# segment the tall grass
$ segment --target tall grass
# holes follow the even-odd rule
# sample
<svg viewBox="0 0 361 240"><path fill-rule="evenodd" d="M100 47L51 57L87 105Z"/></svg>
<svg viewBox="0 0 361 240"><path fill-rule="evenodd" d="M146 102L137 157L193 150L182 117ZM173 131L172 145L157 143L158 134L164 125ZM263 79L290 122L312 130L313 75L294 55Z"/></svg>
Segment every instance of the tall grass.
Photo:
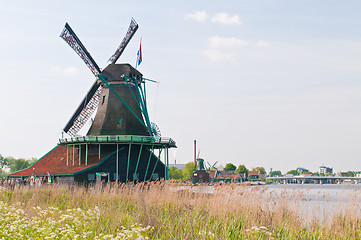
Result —
<svg viewBox="0 0 361 240"><path fill-rule="evenodd" d="M250 187L231 184L214 186L209 193L209 187L199 187L195 190L191 185L180 185L169 182L156 183L124 184L118 186L109 185L100 190L94 188L55 186L39 188L7 190L1 190L0 201L3 205L15 207L24 211L24 217L30 219L39 217L42 213L34 210L39 209L45 210L54 209L51 218L58 222L64 212L74 212L77 208L79 212L98 211L98 216L85 220L88 224L83 223L76 227L76 234L81 235L83 231L92 233L84 239L101 238L105 236L115 238L122 236L126 239L146 237L153 239L361 239L361 219L356 198L352 198L349 203L349 207L342 212L335 214L330 218L321 218L315 214L307 220L299 215L298 203L305 201L302 191L290 194L286 191L278 194L267 191L265 187ZM134 230L139 235L123 235ZM70 235L58 237L62 239L71 239Z"/></svg>

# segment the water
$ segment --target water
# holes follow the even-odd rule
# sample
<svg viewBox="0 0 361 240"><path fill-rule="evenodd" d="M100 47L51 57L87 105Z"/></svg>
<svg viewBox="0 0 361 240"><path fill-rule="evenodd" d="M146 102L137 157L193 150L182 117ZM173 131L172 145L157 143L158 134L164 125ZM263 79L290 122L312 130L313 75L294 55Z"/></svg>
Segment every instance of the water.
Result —
<svg viewBox="0 0 361 240"><path fill-rule="evenodd" d="M307 184L303 185L297 184L273 184L267 186L267 193L273 196L274 200L279 200L282 198L287 201L288 205L307 222L311 221L314 217L320 220L331 220L336 214L347 214L360 215L361 197L361 185L357 184L326 184L322 185L316 184Z"/></svg>
<svg viewBox="0 0 361 240"><path fill-rule="evenodd" d="M325 220L326 221L332 220L335 215L342 214L361 215L361 184L325 184L321 185L317 184L269 184L271 185L251 186L239 186L239 188L247 194L254 194L254 191L259 189L262 195L264 202L264 207L272 209L273 205L282 201L285 204L294 212L304 219L305 223L309 223L316 218L321 221ZM198 192L215 193L215 186L197 186L191 188L193 192ZM189 187L181 187L177 189L189 189Z"/></svg>
<svg viewBox="0 0 361 240"><path fill-rule="evenodd" d="M355 194L361 191L361 184L325 184L321 185L317 184L273 184L269 185L266 185L269 191L280 192L287 190L293 192L297 191L301 191L305 193L304 198L310 200L308 201L313 201L317 202L322 201L343 202L347 200L347 197Z"/></svg>

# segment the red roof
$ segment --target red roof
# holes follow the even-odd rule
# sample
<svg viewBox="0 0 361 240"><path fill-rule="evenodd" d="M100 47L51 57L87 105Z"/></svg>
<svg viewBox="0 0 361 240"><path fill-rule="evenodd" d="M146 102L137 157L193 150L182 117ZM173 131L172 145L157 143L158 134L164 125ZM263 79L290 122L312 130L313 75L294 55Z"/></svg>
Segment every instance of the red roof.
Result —
<svg viewBox="0 0 361 240"><path fill-rule="evenodd" d="M237 179L242 177L238 174L234 175L218 175L217 174L216 179Z"/></svg>
<svg viewBox="0 0 361 240"><path fill-rule="evenodd" d="M81 161L79 166L79 151L77 150L74 151L74 167L73 164L73 159L72 161L73 153L70 147L69 150L69 164L67 167L67 147L62 145L58 145L53 149L28 168L11 174L11 176L29 175L33 175L35 171L35 175L47 175L48 172L52 175L67 174L73 174L80 171L96 165L106 157L110 153L101 154L100 160L98 155L94 155L88 156L87 165L85 165L85 147L81 153Z"/></svg>
<svg viewBox="0 0 361 240"><path fill-rule="evenodd" d="M260 171L248 171L248 174L251 175L260 175Z"/></svg>
<svg viewBox="0 0 361 240"><path fill-rule="evenodd" d="M207 171L211 178L215 178L215 176L217 172L218 171Z"/></svg>

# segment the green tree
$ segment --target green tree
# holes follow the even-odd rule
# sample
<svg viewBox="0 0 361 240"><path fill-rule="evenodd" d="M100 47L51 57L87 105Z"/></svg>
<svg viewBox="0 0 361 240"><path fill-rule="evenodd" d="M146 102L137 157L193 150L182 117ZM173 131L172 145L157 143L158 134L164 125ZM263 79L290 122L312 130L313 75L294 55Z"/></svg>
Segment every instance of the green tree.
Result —
<svg viewBox="0 0 361 240"><path fill-rule="evenodd" d="M281 171L277 170L275 171L271 171L269 174L270 177L279 176L283 175L282 174Z"/></svg>
<svg viewBox="0 0 361 240"><path fill-rule="evenodd" d="M235 171L237 168L234 164L230 163L227 163L224 168L224 171Z"/></svg>
<svg viewBox="0 0 361 240"><path fill-rule="evenodd" d="M297 170L291 170L287 172L287 174L291 174L295 176L299 174Z"/></svg>
<svg viewBox="0 0 361 240"><path fill-rule="evenodd" d="M177 168L178 167L173 166L169 168L169 177L172 179L179 180L183 178L183 175L182 170Z"/></svg>
<svg viewBox="0 0 361 240"><path fill-rule="evenodd" d="M185 169L183 171L183 178L184 180L188 180L192 178L193 174L195 171L196 170L194 162L190 162L185 165Z"/></svg>
<svg viewBox="0 0 361 240"><path fill-rule="evenodd" d="M238 173L248 173L248 169L244 166L246 165L240 164L242 165L239 165L236 171Z"/></svg>
<svg viewBox="0 0 361 240"><path fill-rule="evenodd" d="M3 169L8 165L8 160L0 154L0 168Z"/></svg>
<svg viewBox="0 0 361 240"><path fill-rule="evenodd" d="M0 178L4 178L9 174L4 171L4 170L0 169Z"/></svg>
<svg viewBox="0 0 361 240"><path fill-rule="evenodd" d="M246 165L240 164L242 165L239 165L236 171L236 173L242 174L246 174L245 175L246 180L248 177L248 169L244 166Z"/></svg>
<svg viewBox="0 0 361 240"><path fill-rule="evenodd" d="M7 167L9 167L11 173L24 169L28 167L37 160L36 158L28 159L21 158L17 159L13 157L6 157L6 159L8 163Z"/></svg>
<svg viewBox="0 0 361 240"><path fill-rule="evenodd" d="M355 172L353 171L348 171L347 173L349 177L354 177L355 176Z"/></svg>
<svg viewBox="0 0 361 240"><path fill-rule="evenodd" d="M259 171L261 175L262 174L265 174L266 172L264 168L265 167L258 167L251 169L254 171Z"/></svg>

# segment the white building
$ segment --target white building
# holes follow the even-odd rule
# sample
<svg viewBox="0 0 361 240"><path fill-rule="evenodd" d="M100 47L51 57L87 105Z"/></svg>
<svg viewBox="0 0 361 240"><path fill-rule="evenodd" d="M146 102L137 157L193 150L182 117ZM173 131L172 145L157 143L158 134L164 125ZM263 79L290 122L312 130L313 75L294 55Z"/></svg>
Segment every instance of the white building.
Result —
<svg viewBox="0 0 361 240"><path fill-rule="evenodd" d="M333 168L328 167L324 166L320 166L319 168L319 172L320 174L323 173L323 174L330 173L332 174L333 172Z"/></svg>

